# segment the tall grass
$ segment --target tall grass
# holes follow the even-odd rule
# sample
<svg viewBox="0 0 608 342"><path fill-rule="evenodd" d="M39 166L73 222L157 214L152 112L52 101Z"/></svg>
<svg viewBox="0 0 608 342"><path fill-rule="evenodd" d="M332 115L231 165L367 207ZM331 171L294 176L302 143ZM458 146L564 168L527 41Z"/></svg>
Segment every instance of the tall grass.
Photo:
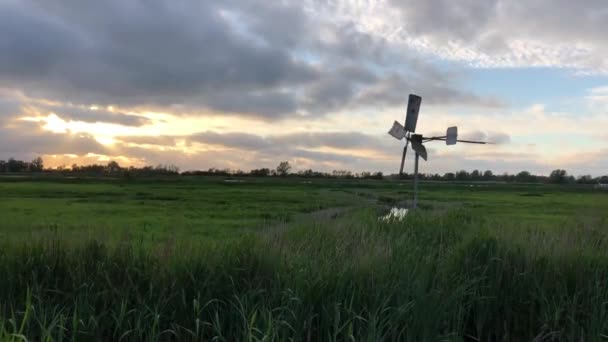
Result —
<svg viewBox="0 0 608 342"><path fill-rule="evenodd" d="M80 244L57 239L14 244L5 243L0 249L0 340L62 341L199 340L238 341L279 340L309 341L368 340L448 341L603 340L608 333L608 254L605 222L572 223L550 230L540 230L507 222L478 221L462 210L441 214L410 214L402 223L379 223L373 212L351 213L344 217L275 228L223 243L186 243L178 240L152 246L130 241L115 243L93 240Z"/></svg>

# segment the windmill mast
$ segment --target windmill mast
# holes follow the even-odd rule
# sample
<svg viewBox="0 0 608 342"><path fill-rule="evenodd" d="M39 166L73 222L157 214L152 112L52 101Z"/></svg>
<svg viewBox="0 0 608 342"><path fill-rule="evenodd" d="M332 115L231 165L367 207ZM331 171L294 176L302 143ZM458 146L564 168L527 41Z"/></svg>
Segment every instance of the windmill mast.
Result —
<svg viewBox="0 0 608 342"><path fill-rule="evenodd" d="M415 166L414 185L414 196L412 208L415 209L417 208L418 192L418 173L419 159L419 155L416 151L415 158Z"/></svg>
<svg viewBox="0 0 608 342"><path fill-rule="evenodd" d="M409 142L409 140L407 140L408 137L406 136L406 143L403 149L403 151L400 168L399 174L401 178L402 174L403 176L403 172L405 161L405 159Z"/></svg>

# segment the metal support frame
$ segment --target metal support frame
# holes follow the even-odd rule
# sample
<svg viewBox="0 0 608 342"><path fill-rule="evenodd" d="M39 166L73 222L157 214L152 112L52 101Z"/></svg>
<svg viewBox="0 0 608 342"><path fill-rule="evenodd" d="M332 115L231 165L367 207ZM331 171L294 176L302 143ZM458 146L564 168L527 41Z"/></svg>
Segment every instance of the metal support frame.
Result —
<svg viewBox="0 0 608 342"><path fill-rule="evenodd" d="M419 155L417 152L415 155L415 166L414 185L414 194L413 209L417 209L418 191L418 184L419 180L418 175L419 159Z"/></svg>
<svg viewBox="0 0 608 342"><path fill-rule="evenodd" d="M409 142L408 138L406 136L406 143L403 150L402 158L401 162L400 171L399 175L402 176L403 174L404 165L406 156L406 154Z"/></svg>

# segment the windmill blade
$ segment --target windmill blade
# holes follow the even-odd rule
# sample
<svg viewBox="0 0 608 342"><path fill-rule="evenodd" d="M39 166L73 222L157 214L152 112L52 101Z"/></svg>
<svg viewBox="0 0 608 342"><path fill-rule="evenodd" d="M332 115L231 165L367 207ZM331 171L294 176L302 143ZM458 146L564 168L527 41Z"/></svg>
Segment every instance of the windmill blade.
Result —
<svg viewBox="0 0 608 342"><path fill-rule="evenodd" d="M403 139L406 135L407 134L403 127L399 122L395 121L392 127L388 132L390 135L399 140Z"/></svg>
<svg viewBox="0 0 608 342"><path fill-rule="evenodd" d="M406 117L404 127L406 131L411 132L415 132L419 112L421 103L421 97L417 95L411 94L410 93L408 101Z"/></svg>
<svg viewBox="0 0 608 342"><path fill-rule="evenodd" d="M444 141L446 140L446 136L438 136L436 137L423 137L422 140L423 144L425 142L437 140Z"/></svg>
<svg viewBox="0 0 608 342"><path fill-rule="evenodd" d="M495 143L489 142L476 141L466 140L460 140L460 139L456 141L464 143L479 144L493 144Z"/></svg>
<svg viewBox="0 0 608 342"><path fill-rule="evenodd" d="M446 134L446 145L454 145L456 144L458 140L457 139L458 134L457 127L455 126L448 128Z"/></svg>
<svg viewBox="0 0 608 342"><path fill-rule="evenodd" d="M426 149L422 143L414 142L412 142L412 147L416 152L421 157L426 161L427 161L427 153Z"/></svg>
<svg viewBox="0 0 608 342"><path fill-rule="evenodd" d="M416 152L421 157L426 161L427 161L427 153L426 149L422 143L422 136L420 135L412 135L411 138L412 147Z"/></svg>

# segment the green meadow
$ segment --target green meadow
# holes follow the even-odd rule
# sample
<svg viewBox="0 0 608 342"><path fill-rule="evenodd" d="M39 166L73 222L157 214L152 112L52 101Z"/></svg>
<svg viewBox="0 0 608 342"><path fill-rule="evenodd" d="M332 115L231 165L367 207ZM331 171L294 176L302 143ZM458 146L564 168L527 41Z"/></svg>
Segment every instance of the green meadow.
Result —
<svg viewBox="0 0 608 342"><path fill-rule="evenodd" d="M408 181L343 179L184 177L116 179L2 177L0 187L0 340L27 341L168 341L287 341L381 341L608 341L608 193L588 186L478 183L421 183L420 209L408 213L402 221L381 221L377 219L394 206L403 206L413 195Z"/></svg>

